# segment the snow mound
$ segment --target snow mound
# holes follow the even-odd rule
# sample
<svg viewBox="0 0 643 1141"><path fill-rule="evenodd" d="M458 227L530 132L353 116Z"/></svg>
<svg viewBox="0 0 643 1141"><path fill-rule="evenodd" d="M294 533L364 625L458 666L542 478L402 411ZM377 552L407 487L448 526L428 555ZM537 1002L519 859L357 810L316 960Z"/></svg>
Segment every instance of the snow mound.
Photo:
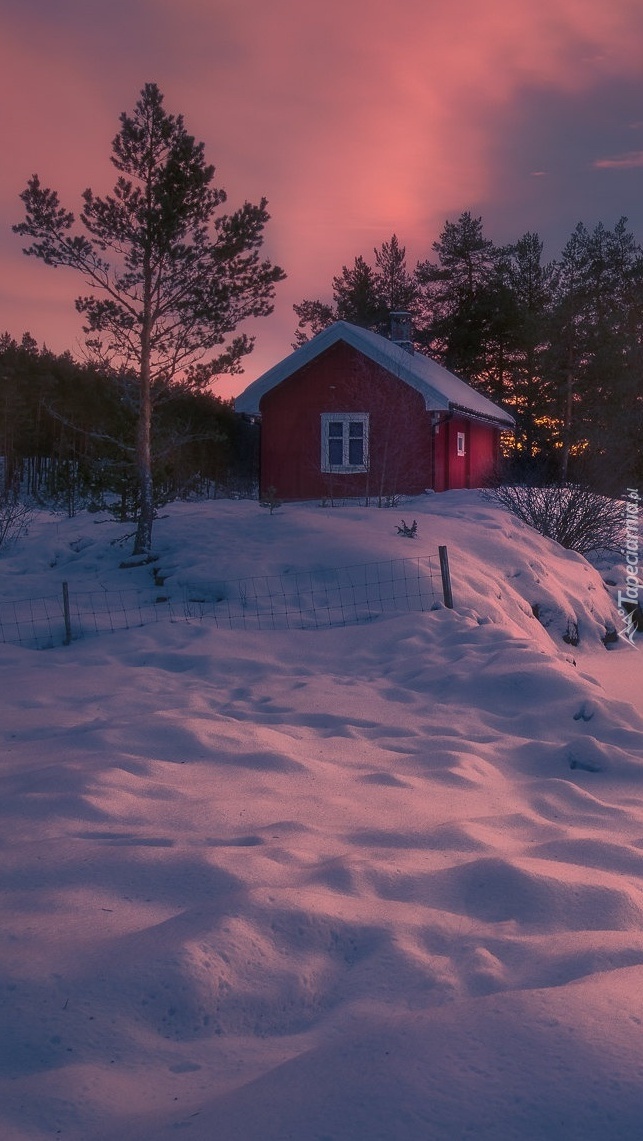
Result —
<svg viewBox="0 0 643 1141"><path fill-rule="evenodd" d="M0 945L0 1124L4 1137L35 1141L60 1133L71 1141L168 1141L184 1128L195 1141L449 1140L455 1137L631 1141L643 1113L638 1067L643 969L643 717L599 682L602 658L638 669L638 649L605 650L601 639L615 618L613 601L590 564L536 535L473 492L453 492L404 504L404 517L418 519L417 539L398 537L396 512L297 504L269 515L251 501L171 505L156 524L157 562L124 569L123 527L103 517L37 517L24 543L2 557L2 600L50 595L66 580L71 590L162 589L176 601L187 583L210 583L432 556L443 543L449 550L455 607L395 612L329 629L227 629L207 617L164 621L36 651L0 644L3 684L0 694L3 935ZM573 621L579 645L562 640Z"/></svg>

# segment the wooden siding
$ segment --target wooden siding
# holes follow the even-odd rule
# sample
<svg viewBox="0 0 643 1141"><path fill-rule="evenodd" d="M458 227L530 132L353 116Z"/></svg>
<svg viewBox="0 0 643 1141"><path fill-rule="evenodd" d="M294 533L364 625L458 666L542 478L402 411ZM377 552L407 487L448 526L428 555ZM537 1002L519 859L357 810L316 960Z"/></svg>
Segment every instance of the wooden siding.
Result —
<svg viewBox="0 0 643 1141"><path fill-rule="evenodd" d="M337 497L372 497L420 493L431 486L431 418L419 393L344 343L339 342L262 397L261 494L273 486L281 499L303 499ZM322 473L321 468L321 415L331 413L369 413L369 470L365 473Z"/></svg>
<svg viewBox="0 0 643 1141"><path fill-rule="evenodd" d="M435 491L477 487L483 486L498 460L500 431L495 427L459 414L440 414L434 429L434 457L433 486ZM457 447L458 433L463 433L465 440L465 455L459 456Z"/></svg>
<svg viewBox="0 0 643 1141"><path fill-rule="evenodd" d="M265 496L271 487L280 499L293 500L364 497L374 499L400 494L416 495L429 488L439 491L483 485L498 459L500 429L458 412L427 412L424 399L418 391L341 340L268 391L261 399L261 494ZM321 469L321 415L367 413L369 417L369 471L324 473ZM464 433L465 445L464 455L458 455L458 433Z"/></svg>

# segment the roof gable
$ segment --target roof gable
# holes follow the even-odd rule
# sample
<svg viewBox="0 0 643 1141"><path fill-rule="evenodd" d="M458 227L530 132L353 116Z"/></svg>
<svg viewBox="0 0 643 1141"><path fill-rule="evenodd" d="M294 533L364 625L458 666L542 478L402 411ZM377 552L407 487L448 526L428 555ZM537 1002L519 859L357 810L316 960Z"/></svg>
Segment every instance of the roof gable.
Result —
<svg viewBox="0 0 643 1141"><path fill-rule="evenodd" d="M257 415L263 396L335 344L343 341L393 375L417 390L423 396L427 410L436 411L457 410L511 427L515 424L513 417L462 380L431 359L419 353L412 354L381 335L341 320L331 325L258 378L235 399L236 411Z"/></svg>

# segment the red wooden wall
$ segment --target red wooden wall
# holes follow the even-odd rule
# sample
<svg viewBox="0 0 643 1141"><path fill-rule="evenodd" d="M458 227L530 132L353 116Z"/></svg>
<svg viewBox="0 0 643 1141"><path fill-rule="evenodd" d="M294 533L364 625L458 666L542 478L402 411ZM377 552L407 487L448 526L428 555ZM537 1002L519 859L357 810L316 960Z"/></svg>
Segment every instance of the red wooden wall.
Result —
<svg viewBox="0 0 643 1141"><path fill-rule="evenodd" d="M263 495L271 485L281 499L297 499L333 497L359 497L398 494L418 494L431 486L431 420L420 393L375 364L344 343L339 342L265 395L260 406L262 420L261 487ZM321 471L321 413L369 412L369 471L365 473L325 473Z"/></svg>
<svg viewBox="0 0 643 1141"><path fill-rule="evenodd" d="M438 422L434 428L433 446L434 450L433 485L435 491L483 486L498 461L500 434L499 430L492 425L471 419L463 415L440 413ZM458 455L457 443L458 433L464 433L465 456Z"/></svg>
<svg viewBox="0 0 643 1141"><path fill-rule="evenodd" d="M288 500L418 494L432 486L437 490L480 485L497 458L498 433L495 429L460 416L449 416L436 430L421 394L343 342L339 342L264 395L261 401L261 493L265 495L272 486L279 498ZM369 471L365 473L325 473L321 471L321 414L331 413L369 413ZM465 432L465 456L457 456L457 432Z"/></svg>

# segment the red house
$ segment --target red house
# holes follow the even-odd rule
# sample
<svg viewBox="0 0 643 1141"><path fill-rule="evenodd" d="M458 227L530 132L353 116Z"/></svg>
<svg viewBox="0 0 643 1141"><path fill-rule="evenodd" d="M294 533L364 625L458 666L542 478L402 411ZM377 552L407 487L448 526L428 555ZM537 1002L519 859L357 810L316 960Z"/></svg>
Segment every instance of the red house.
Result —
<svg viewBox="0 0 643 1141"><path fill-rule="evenodd" d="M295 500L335 497L380 497L481 486L498 459L500 431L513 429L513 417L431 359L414 351L403 326L393 324L393 340L345 322L336 322L257 379L235 400L236 411L261 418L261 495L271 488L280 499Z"/></svg>

